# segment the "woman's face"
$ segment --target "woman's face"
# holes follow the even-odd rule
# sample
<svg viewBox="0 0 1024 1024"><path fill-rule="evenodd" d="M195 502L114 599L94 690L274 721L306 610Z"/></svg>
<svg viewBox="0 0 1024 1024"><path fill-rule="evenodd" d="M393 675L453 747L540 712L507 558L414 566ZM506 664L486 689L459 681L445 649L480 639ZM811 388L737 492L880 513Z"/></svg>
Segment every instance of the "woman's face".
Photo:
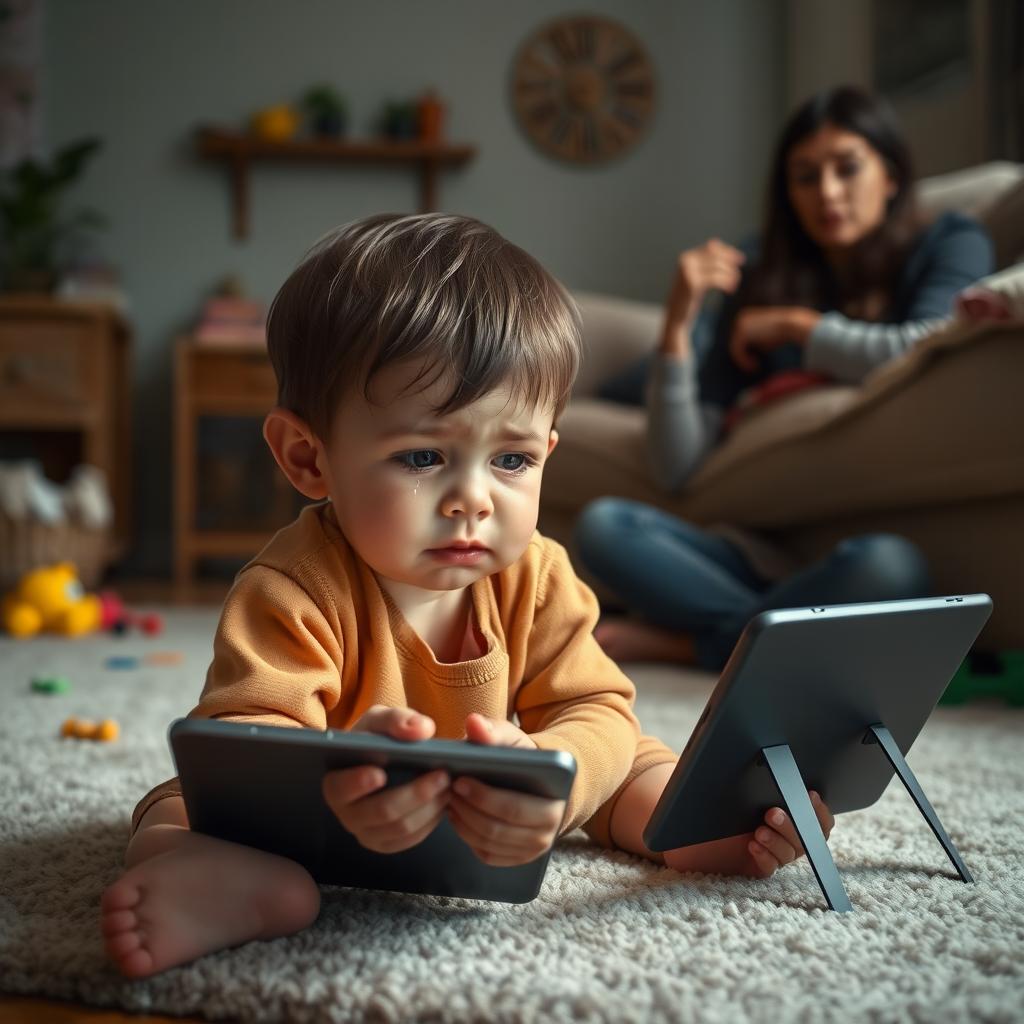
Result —
<svg viewBox="0 0 1024 1024"><path fill-rule="evenodd" d="M792 146L787 156L786 172L789 197L800 223L810 238L825 251L838 251L855 245L881 225L887 215L887 201L896 194L897 187L880 155L863 136L826 123L816 132Z"/></svg>

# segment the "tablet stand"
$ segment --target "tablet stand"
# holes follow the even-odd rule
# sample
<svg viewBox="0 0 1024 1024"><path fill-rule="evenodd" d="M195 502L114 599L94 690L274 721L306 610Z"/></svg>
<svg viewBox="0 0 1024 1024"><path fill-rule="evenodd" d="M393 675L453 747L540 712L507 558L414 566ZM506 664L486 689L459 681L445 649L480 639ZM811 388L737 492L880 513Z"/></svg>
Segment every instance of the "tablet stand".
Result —
<svg viewBox="0 0 1024 1024"><path fill-rule="evenodd" d="M816 878L830 909L839 912L851 911L852 907L830 852L803 780L788 743L762 748L761 755L779 790L783 805L790 815ZM963 881L973 883L973 878L955 847L888 729L881 723L870 726L862 742L879 745L924 817Z"/></svg>

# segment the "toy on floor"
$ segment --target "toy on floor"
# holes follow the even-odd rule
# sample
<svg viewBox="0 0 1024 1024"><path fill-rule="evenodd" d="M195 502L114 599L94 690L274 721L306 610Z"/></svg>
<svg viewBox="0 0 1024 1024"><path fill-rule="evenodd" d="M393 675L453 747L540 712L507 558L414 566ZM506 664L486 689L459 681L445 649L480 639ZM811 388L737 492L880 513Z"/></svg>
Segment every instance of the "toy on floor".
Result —
<svg viewBox="0 0 1024 1024"><path fill-rule="evenodd" d="M47 677L45 676L37 676L32 679L30 686L33 692L49 694L63 694L70 691L70 684L66 677L60 676Z"/></svg>
<svg viewBox="0 0 1024 1024"><path fill-rule="evenodd" d="M138 668L140 663L138 657L128 656L113 656L107 658L105 662L105 668L113 670L128 670Z"/></svg>
<svg viewBox="0 0 1024 1024"><path fill-rule="evenodd" d="M145 660L146 664L158 666L174 666L182 664L184 660L184 656L181 652L175 651L164 651L160 652L156 652L146 655Z"/></svg>
<svg viewBox="0 0 1024 1024"><path fill-rule="evenodd" d="M1024 651L1007 651L999 653L972 651L961 665L940 700L941 704L962 704L973 698L1001 698L1014 707L1024 706Z"/></svg>
<svg viewBox="0 0 1024 1024"><path fill-rule="evenodd" d="M16 588L7 595L0 606L0 615L4 628L15 638L31 637L41 632L51 632L70 637L79 636L97 629L101 621L101 603L96 595L86 594L71 563L64 562L33 570L23 575Z"/></svg>
<svg viewBox="0 0 1024 1024"><path fill-rule="evenodd" d="M87 739L105 742L117 740L119 733L119 727L116 721L109 719L104 720L98 723L71 717L62 724L60 736L68 738Z"/></svg>
<svg viewBox="0 0 1024 1024"><path fill-rule="evenodd" d="M136 627L149 636L156 636L162 633L164 625L162 617L156 613L137 613L126 607L116 591L106 590L99 594L101 605L101 628L119 635L127 633L130 628Z"/></svg>

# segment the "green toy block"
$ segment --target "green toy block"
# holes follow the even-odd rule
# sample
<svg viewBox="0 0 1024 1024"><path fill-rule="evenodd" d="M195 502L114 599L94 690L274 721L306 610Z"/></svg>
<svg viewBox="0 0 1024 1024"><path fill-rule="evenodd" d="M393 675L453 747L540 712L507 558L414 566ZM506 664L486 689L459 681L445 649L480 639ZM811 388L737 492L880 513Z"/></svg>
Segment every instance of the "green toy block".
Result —
<svg viewBox="0 0 1024 1024"><path fill-rule="evenodd" d="M31 689L35 692L49 694L61 694L69 692L70 688L70 684L66 677L61 676L47 677L39 676L41 677L34 677L31 681Z"/></svg>
<svg viewBox="0 0 1024 1024"><path fill-rule="evenodd" d="M1003 700L1012 707L1024 707L1024 649L1000 652L970 652L950 682L939 703L946 705L958 705L977 698L995 698Z"/></svg>

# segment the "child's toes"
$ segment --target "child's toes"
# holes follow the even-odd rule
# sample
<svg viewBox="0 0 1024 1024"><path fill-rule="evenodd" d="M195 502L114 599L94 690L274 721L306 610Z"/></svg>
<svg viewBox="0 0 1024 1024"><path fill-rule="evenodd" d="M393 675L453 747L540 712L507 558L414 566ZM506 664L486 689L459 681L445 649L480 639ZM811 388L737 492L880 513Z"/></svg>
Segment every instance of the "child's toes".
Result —
<svg viewBox="0 0 1024 1024"><path fill-rule="evenodd" d="M118 910L104 914L101 920L101 931L105 936L110 937L136 928L138 923L137 916L134 910Z"/></svg>
<svg viewBox="0 0 1024 1024"><path fill-rule="evenodd" d="M143 942L141 933L136 930L123 932L106 938L105 946L108 952L113 958L121 960L126 956L142 947Z"/></svg>
<svg viewBox="0 0 1024 1024"><path fill-rule="evenodd" d="M137 905L141 897L141 893L138 886L127 882L123 879L119 879L105 890L101 897L100 909L105 914L123 910L127 910Z"/></svg>
<svg viewBox="0 0 1024 1024"><path fill-rule="evenodd" d="M140 947L119 960L119 968L126 977L142 977L152 974L154 969L154 959L147 949Z"/></svg>

